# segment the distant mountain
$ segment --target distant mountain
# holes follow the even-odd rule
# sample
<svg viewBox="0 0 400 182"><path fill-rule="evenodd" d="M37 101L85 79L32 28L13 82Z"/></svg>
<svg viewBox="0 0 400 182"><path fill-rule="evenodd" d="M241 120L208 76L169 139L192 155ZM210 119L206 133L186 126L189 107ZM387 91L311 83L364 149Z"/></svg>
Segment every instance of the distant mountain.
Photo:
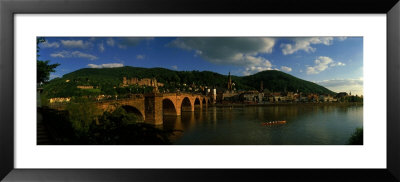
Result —
<svg viewBox="0 0 400 182"><path fill-rule="evenodd" d="M97 94L117 94L126 93L127 91L118 87L122 84L123 77L132 78L136 77L140 79L143 78L156 78L158 82L165 83L165 89L172 91L177 88L182 89L184 84L191 85L214 87L218 90L223 90L227 88L227 84L228 76L208 71L175 71L163 68L143 68L126 66L117 68L85 68L66 74L61 78L57 78L52 80L44 86L44 93L50 97L64 97ZM232 76L232 80L235 84L236 90L259 90L261 81L263 81L263 87L271 91L276 92L290 91L294 92L297 91L305 93L332 94L335 93L328 89L312 82L306 81L276 70L264 71L253 75L240 77L236 76ZM80 85L90 85L95 87L93 89L83 90L76 87ZM139 90L139 88L134 91L142 93L150 90ZM132 87L128 92L132 92Z"/></svg>

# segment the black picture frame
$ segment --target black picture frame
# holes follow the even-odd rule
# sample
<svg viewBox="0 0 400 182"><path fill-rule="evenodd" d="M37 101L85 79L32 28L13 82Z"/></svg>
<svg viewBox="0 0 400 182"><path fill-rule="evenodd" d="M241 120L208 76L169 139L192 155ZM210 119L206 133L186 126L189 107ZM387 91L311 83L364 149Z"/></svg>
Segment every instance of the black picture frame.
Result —
<svg viewBox="0 0 400 182"><path fill-rule="evenodd" d="M399 110L400 98L398 94L400 90L399 80L400 76L400 32L400 3L396 0L379 1L355 0L306 0L302 1L284 0L268 0L264 1L248 0L222 0L216 1L206 0L117 0L15 0L0 0L0 114L0 179L7 181L115 181L226 181L340 181L400 181L400 125L399 120L400 114ZM82 13L202 13L315 13L317 17L319 13L379 13L387 15L387 169L381 169L98 169L14 169L14 56L14 14L25 14L27 13L67 13L71 14Z"/></svg>

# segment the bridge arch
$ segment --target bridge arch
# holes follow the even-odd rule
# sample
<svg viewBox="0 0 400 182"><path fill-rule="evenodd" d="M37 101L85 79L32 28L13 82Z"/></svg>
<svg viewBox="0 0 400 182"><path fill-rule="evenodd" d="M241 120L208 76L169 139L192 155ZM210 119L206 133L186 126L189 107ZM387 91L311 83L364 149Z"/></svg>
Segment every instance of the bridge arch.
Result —
<svg viewBox="0 0 400 182"><path fill-rule="evenodd" d="M194 100L194 108L195 110L200 109L201 109L202 103L199 97L196 97Z"/></svg>
<svg viewBox="0 0 400 182"><path fill-rule="evenodd" d="M135 114L136 115L138 120L140 121L144 121L144 113L143 113L137 108L133 106L129 105L123 105L121 106L126 112Z"/></svg>
<svg viewBox="0 0 400 182"><path fill-rule="evenodd" d="M179 113L178 114L178 109L176 108L176 104L171 100L169 98L165 98L164 100L163 98L162 105L163 115L178 115Z"/></svg>
<svg viewBox="0 0 400 182"><path fill-rule="evenodd" d="M182 112L187 111L194 111L194 109L193 105L191 101L188 97L184 97L182 100L181 106L181 110Z"/></svg>

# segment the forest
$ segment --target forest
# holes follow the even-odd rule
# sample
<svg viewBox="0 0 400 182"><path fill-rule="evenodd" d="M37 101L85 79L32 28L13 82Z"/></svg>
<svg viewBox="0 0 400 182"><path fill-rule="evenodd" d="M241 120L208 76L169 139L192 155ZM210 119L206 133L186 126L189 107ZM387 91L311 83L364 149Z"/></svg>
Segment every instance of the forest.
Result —
<svg viewBox="0 0 400 182"><path fill-rule="evenodd" d="M201 88L215 88L219 91L224 91L227 87L228 75L224 75L208 71L175 71L163 68L143 68L126 66L118 68L104 68L100 69L94 68L85 68L66 74L60 78L56 78L43 85L43 92L45 96L49 98L58 97L76 97L85 96L108 95L117 95L122 96L129 93L136 94L148 93L152 91L152 87L132 85L121 88L123 77L130 78L155 78L159 83L163 83L164 87L159 88L160 92L175 92L179 91L186 92L201 92ZM277 70L270 70L260 72L256 74L248 76L232 76L232 80L234 87L237 91L260 90L260 85L263 81L263 88L272 92L296 92L326 94L335 94L334 92L324 87L309 81L303 80ZM93 86L93 89L80 89L76 86Z"/></svg>

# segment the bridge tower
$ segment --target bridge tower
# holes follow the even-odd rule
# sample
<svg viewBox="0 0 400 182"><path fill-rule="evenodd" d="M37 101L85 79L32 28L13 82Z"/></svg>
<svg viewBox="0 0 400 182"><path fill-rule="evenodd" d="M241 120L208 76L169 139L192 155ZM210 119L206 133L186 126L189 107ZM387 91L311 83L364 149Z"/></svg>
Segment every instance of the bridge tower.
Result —
<svg viewBox="0 0 400 182"><path fill-rule="evenodd" d="M232 81L230 73L230 71L228 77L227 89L229 93L232 92Z"/></svg>

